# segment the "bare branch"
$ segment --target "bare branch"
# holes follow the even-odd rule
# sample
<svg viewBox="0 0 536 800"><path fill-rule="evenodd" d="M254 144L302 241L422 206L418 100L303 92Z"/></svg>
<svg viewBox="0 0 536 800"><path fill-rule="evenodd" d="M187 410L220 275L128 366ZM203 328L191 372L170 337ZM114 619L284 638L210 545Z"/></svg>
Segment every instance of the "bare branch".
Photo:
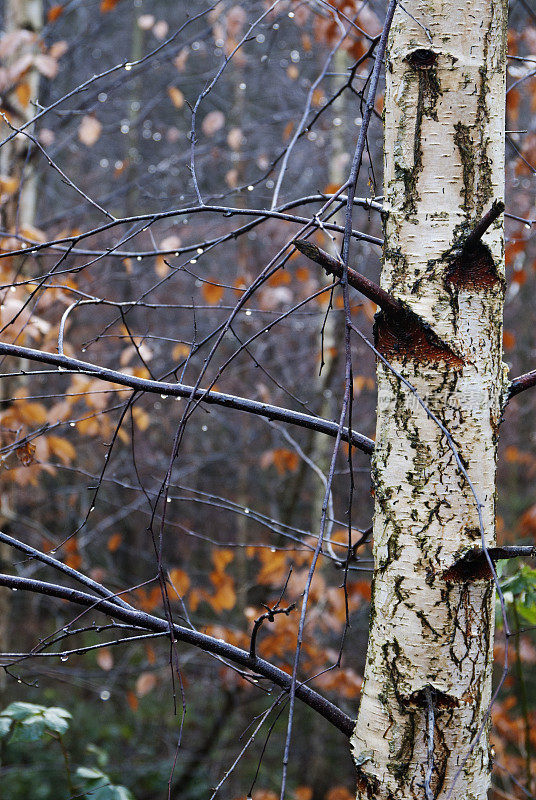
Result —
<svg viewBox="0 0 536 800"><path fill-rule="evenodd" d="M179 383L171 383L140 378L76 359L19 346L1 343L0 348L0 355L17 357L54 365L60 368L84 374L91 374L105 381L127 386L138 391L199 400L203 402L247 412L274 420L290 423L335 437L339 429L338 424L312 415L241 397L213 391L208 391ZM364 452L372 454L375 442L360 433L343 428L342 438Z"/></svg>
<svg viewBox="0 0 536 800"><path fill-rule="evenodd" d="M463 246L463 250L467 252L474 249L484 234L491 225L500 215L505 209L505 205L503 201L499 200L495 200L492 205L489 211L483 216L481 220L476 223L472 231L468 236Z"/></svg>
<svg viewBox="0 0 536 800"><path fill-rule="evenodd" d="M23 577L4 574L0 574L0 586L37 593L46 596L60 598L76 604L98 610L111 617L157 633L164 632L169 633L170 625L167 620L133 609L120 607L112 602L72 588ZM173 623L172 630L174 637L178 640L224 658L240 666L251 670L287 691L291 688L291 677L281 669L259 657L252 658L248 652L219 639ZM355 722L336 706L312 689L299 682L295 689L295 695L349 737L353 731Z"/></svg>
<svg viewBox="0 0 536 800"><path fill-rule="evenodd" d="M516 395L532 387L536 386L536 370L533 370L512 380L510 384L508 395L508 399L510 399Z"/></svg>

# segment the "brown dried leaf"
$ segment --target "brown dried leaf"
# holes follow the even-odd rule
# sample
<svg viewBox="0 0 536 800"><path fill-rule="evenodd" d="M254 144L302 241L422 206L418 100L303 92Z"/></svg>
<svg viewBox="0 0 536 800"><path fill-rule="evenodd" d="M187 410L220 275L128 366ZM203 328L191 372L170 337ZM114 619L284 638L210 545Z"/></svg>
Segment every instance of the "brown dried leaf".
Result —
<svg viewBox="0 0 536 800"><path fill-rule="evenodd" d="M84 144L89 147L93 146L99 139L102 131L102 126L99 120L92 115L84 115L78 130L78 139Z"/></svg>
<svg viewBox="0 0 536 800"><path fill-rule="evenodd" d="M17 448L16 453L17 457L23 466L27 467L34 463L34 459L36 448L36 446L30 442L26 442L25 444Z"/></svg>
<svg viewBox="0 0 536 800"><path fill-rule="evenodd" d="M55 78L58 72L58 64L57 59L50 55L43 54L39 54L34 57L34 63L38 71L44 76L50 79Z"/></svg>
<svg viewBox="0 0 536 800"><path fill-rule="evenodd" d="M221 301L224 294L224 288L220 286L217 286L211 283L204 283L202 289L202 293L205 300L208 304L214 305Z"/></svg>
<svg viewBox="0 0 536 800"><path fill-rule="evenodd" d="M109 648L100 648L97 652L96 660L98 665L101 669L105 671L109 671L113 668L114 664L114 660L111 652Z"/></svg>
<svg viewBox="0 0 536 800"><path fill-rule="evenodd" d="M183 93L179 88L174 86L170 86L167 90L169 96L175 108L180 109L184 104L184 97Z"/></svg>
<svg viewBox="0 0 536 800"><path fill-rule="evenodd" d="M225 115L220 110L213 110L206 115L202 123L202 131L207 136L212 136L224 126L225 122Z"/></svg>
<svg viewBox="0 0 536 800"><path fill-rule="evenodd" d="M152 691L155 687L157 683L157 676L153 673L145 672L141 673L136 682L136 694L138 698L142 698Z"/></svg>

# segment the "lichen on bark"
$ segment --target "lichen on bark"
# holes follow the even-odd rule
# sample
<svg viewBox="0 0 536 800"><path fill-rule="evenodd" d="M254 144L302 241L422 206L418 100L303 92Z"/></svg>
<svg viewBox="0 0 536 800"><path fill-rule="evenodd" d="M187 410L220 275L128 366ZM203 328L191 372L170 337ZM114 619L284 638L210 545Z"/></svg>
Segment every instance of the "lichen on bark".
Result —
<svg viewBox="0 0 536 800"><path fill-rule="evenodd" d="M357 799L400 800L424 797L424 782L429 758L426 696L430 692L434 702L433 765L430 785L434 798L485 800L489 784L490 762L486 726L473 747L490 700L494 589L489 579L448 582L444 576L455 561L474 546L481 533L475 498L444 434L427 409L445 426L482 506L484 540L488 546L494 545L496 443L506 384L501 348L504 272L502 223L496 220L472 253L463 252L463 239L492 201L503 197L504 163L504 103L506 0L441 1L409 0L394 18L387 57L385 115L385 241L382 285L422 320L441 347L424 346L432 336L413 344L406 333L380 319L376 327L378 349L415 389L411 390L382 362L378 363L378 410L373 475L375 493L373 614L361 705L352 741L358 774Z"/></svg>

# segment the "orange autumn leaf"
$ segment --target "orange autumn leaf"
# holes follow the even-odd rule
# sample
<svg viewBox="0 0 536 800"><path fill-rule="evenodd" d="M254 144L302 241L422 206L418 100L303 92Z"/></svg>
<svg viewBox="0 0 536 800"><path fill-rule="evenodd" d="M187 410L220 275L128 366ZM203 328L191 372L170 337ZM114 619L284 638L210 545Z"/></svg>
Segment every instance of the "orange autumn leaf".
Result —
<svg viewBox="0 0 536 800"><path fill-rule="evenodd" d="M141 431L145 431L148 427L150 423L150 419L149 415L145 410L140 407L135 407L132 411L132 415L137 428Z"/></svg>
<svg viewBox="0 0 536 800"><path fill-rule="evenodd" d="M27 467L34 463L34 459L36 448L36 446L29 442L28 442L23 445L17 448L16 453L17 457L23 466Z"/></svg>
<svg viewBox="0 0 536 800"><path fill-rule="evenodd" d="M19 181L16 177L12 176L8 176L0 175L0 195L10 195L14 194L17 190L19 186Z"/></svg>
<svg viewBox="0 0 536 800"><path fill-rule="evenodd" d="M273 463L279 475L284 475L287 471L294 472L298 468L299 462L299 457L296 452L283 448L278 448L273 450Z"/></svg>
<svg viewBox="0 0 536 800"><path fill-rule="evenodd" d="M47 437L48 445L51 453L57 456L65 465L70 463L76 458L76 451L73 445L67 440L61 437L51 435Z"/></svg>
<svg viewBox="0 0 536 800"><path fill-rule="evenodd" d="M228 564L232 562L234 558L234 553L231 549L227 548L220 548L222 549L215 550L212 554L212 561L217 572L223 572Z"/></svg>
<svg viewBox="0 0 536 800"><path fill-rule="evenodd" d="M283 132L283 136L282 137L283 141L287 141L290 137L294 128L294 123L290 120L286 125Z"/></svg>
<svg viewBox="0 0 536 800"><path fill-rule="evenodd" d="M286 285L290 284L292 279L290 274L284 269L280 269L271 276L268 280L268 284L271 286L275 286Z"/></svg>
<svg viewBox="0 0 536 800"><path fill-rule="evenodd" d="M235 592L233 579L222 573L216 573L212 572L210 576L211 580L221 580L220 585L214 595L206 599L217 613L225 610L232 610L235 606L237 597Z"/></svg>
<svg viewBox="0 0 536 800"><path fill-rule="evenodd" d="M23 422L29 425L38 424L43 424L47 422L47 412L44 406L40 403L23 401L17 404L17 412Z"/></svg>
<svg viewBox="0 0 536 800"><path fill-rule="evenodd" d="M187 358L190 352L190 348L187 344L179 343L174 346L172 353L172 358L177 361Z"/></svg>
<svg viewBox="0 0 536 800"><path fill-rule="evenodd" d="M526 271L523 269L514 271L511 279L513 283L515 283L520 286L526 283L527 278Z"/></svg>
<svg viewBox="0 0 536 800"><path fill-rule="evenodd" d="M47 13L47 21L50 23L56 21L63 12L63 6L59 4L55 4L49 9Z"/></svg>
<svg viewBox="0 0 536 800"><path fill-rule="evenodd" d="M525 511L520 520L521 531L524 536L534 536L536 533L536 504L534 504Z"/></svg>
<svg viewBox="0 0 536 800"><path fill-rule="evenodd" d="M155 259L154 265L154 269L158 277L162 278L166 277L169 273L169 267L163 255L158 255Z"/></svg>
<svg viewBox="0 0 536 800"><path fill-rule="evenodd" d="M190 586L190 578L184 570L177 568L169 570L169 578L173 588L180 597L184 596L187 592Z"/></svg>
<svg viewBox="0 0 536 800"><path fill-rule="evenodd" d="M168 95L170 98L172 103L175 108L179 109L183 106L185 101L183 92L179 88L174 86L170 86L167 90Z"/></svg>
<svg viewBox="0 0 536 800"><path fill-rule="evenodd" d="M109 537L107 543L107 548L110 553L116 552L120 546L122 542L122 533L116 532Z"/></svg>
<svg viewBox="0 0 536 800"><path fill-rule="evenodd" d="M214 305L221 301L224 294L224 289L222 286L218 286L211 283L204 283L202 289L202 293L205 300L208 304Z"/></svg>
<svg viewBox="0 0 536 800"><path fill-rule="evenodd" d="M313 792L312 788L308 786L297 786L294 792L294 800L312 800Z"/></svg>
<svg viewBox="0 0 536 800"><path fill-rule="evenodd" d="M137 711L139 703L138 699L135 693L131 691L127 691L127 701L129 706L132 711Z"/></svg>
<svg viewBox="0 0 536 800"><path fill-rule="evenodd" d="M371 596L371 583L368 581L356 581L351 583L351 588L349 585L349 593L351 594L355 593L364 599L370 602Z"/></svg>
<svg viewBox="0 0 536 800"><path fill-rule="evenodd" d="M281 550L274 553L270 550L265 550L258 554L263 565L258 573L256 580L259 585L269 585L280 582L284 578L288 571L288 565L287 554Z"/></svg>
<svg viewBox="0 0 536 800"><path fill-rule="evenodd" d="M508 330L504 330L503 335L503 345L506 350L510 350L514 348L516 343L516 338L514 333Z"/></svg>
<svg viewBox="0 0 536 800"><path fill-rule="evenodd" d="M160 586L155 586L149 591L144 590L146 589L141 588L136 591L137 602L140 608L144 611L151 612L161 604L162 596Z"/></svg>
<svg viewBox="0 0 536 800"><path fill-rule="evenodd" d="M30 84L25 81L18 84L15 90L15 93L18 101L23 108L25 108L28 106L31 96L31 91Z"/></svg>
<svg viewBox="0 0 536 800"><path fill-rule="evenodd" d="M106 13L114 9L120 0L101 0L100 9L101 13Z"/></svg>
<svg viewBox="0 0 536 800"><path fill-rule="evenodd" d="M354 800L354 795L346 788L342 786L336 786L331 789L326 795L326 800Z"/></svg>

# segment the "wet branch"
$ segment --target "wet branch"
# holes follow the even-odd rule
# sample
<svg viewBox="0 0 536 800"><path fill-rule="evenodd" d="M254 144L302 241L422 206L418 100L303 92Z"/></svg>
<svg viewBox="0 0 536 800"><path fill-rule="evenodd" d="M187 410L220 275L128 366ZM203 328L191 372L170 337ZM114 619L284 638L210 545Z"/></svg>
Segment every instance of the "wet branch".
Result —
<svg viewBox="0 0 536 800"><path fill-rule="evenodd" d="M508 400L520 393L528 389L536 386L536 370L533 370L512 380L509 387Z"/></svg>
<svg viewBox="0 0 536 800"><path fill-rule="evenodd" d="M103 613L111 617L157 633L170 631L170 623L165 619L138 610L121 607L110 601L73 588L23 577L5 574L0 574L0 586L37 593L43 596L59 598ZM252 658L247 651L219 639L173 623L171 627L176 640L195 646L206 652L222 657L265 678L286 691L291 688L291 677L285 672L269 662L259 657ZM352 734L356 722L331 702L303 683L299 683L295 688L295 695L330 722L348 737Z"/></svg>
<svg viewBox="0 0 536 800"><path fill-rule="evenodd" d="M247 412L273 420L289 423L337 437L339 427L337 423L315 416L238 396L213 391L182 384L146 379L130 375L91 363L61 355L15 345L1 343L0 348L0 356L10 356L53 365L65 371L94 375L104 381L129 387L137 391L193 399L203 403L212 404ZM368 454L373 452L374 442L363 434L343 428L342 439L350 442L355 447Z"/></svg>
<svg viewBox="0 0 536 800"><path fill-rule="evenodd" d="M500 215L505 209L505 205L503 201L499 200L495 200L492 205L489 211L483 216L481 220L476 223L472 231L468 236L463 246L463 250L466 252L474 249L490 226Z"/></svg>
<svg viewBox="0 0 536 800"><path fill-rule="evenodd" d="M487 553L479 547L471 550L453 564L443 575L445 580L456 582L492 578L488 558L494 563L499 560L522 557L536 558L536 546L500 546L488 548Z"/></svg>
<svg viewBox="0 0 536 800"><path fill-rule="evenodd" d="M401 304L386 291L369 279L349 267L347 272L348 276L348 284L359 291L369 299L376 303L382 310L393 315L398 315L402 313ZM319 264L329 274L342 278L344 269L343 263L322 250L312 243L303 239L297 239L292 242L297 249L311 260Z"/></svg>

